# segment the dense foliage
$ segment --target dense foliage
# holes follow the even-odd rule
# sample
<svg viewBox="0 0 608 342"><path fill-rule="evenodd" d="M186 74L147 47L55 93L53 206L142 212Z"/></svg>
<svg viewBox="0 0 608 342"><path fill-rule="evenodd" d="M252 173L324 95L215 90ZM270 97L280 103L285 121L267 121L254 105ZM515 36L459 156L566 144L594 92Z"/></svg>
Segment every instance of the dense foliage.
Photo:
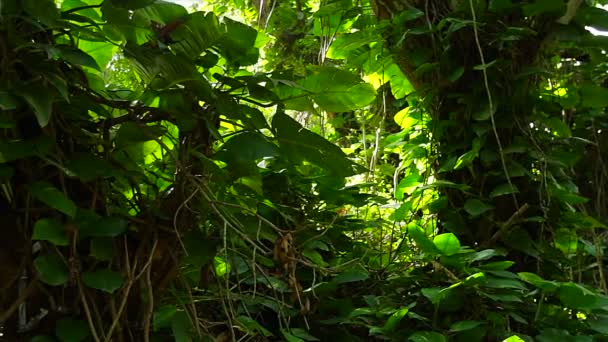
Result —
<svg viewBox="0 0 608 342"><path fill-rule="evenodd" d="M608 222L608 134L608 38L591 34L585 27L608 30L608 12L596 7L605 1L514 0L230 1L205 3L204 11L158 0L4 0L0 2L0 208L3 229L0 250L0 334L9 341L371 341L600 341L608 339L608 302L605 258Z"/></svg>

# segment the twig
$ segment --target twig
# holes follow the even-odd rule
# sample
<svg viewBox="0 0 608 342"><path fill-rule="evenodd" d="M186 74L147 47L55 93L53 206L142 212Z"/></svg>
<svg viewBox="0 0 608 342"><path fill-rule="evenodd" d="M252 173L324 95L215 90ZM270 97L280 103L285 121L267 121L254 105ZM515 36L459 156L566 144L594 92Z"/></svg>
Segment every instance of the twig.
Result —
<svg viewBox="0 0 608 342"><path fill-rule="evenodd" d="M494 244L501 236L505 232L514 224L516 219L523 215L525 211L529 210L529 205L526 203L514 213L511 216L507 221L500 225L500 227L493 235L488 242L483 244L485 246L490 246Z"/></svg>
<svg viewBox="0 0 608 342"><path fill-rule="evenodd" d="M177 225L177 220L180 212L183 207L199 192L200 188L197 188L190 194L188 198L184 199L186 200L180 204L175 213L173 219L173 226L179 243L183 250L186 255L188 255L188 253L179 233Z"/></svg>
<svg viewBox="0 0 608 342"><path fill-rule="evenodd" d="M153 312L154 306L154 296L152 284L151 279L151 265L147 265L145 268L145 273L146 277L145 280L147 288L148 294L148 304L147 309L145 313L144 324L144 342L150 342L150 327L152 319Z"/></svg>
<svg viewBox="0 0 608 342"><path fill-rule="evenodd" d="M451 280L458 282L460 282L460 279L452 272L440 263L436 261L432 261L431 263L435 269L438 269L446 273Z"/></svg>
<svg viewBox="0 0 608 342"><path fill-rule="evenodd" d="M97 333L93 320L90 309L88 305L84 291L84 288L80 279L80 277L78 277L77 281L77 285L79 290L79 294L87 319L91 333L93 336L94 341L99 342L101 341ZM108 341L107 338L106 341Z"/></svg>
<svg viewBox="0 0 608 342"><path fill-rule="evenodd" d="M0 315L0 324L4 323L5 321L9 319L12 315L19 307L23 303L27 300L27 299L33 292L36 287L38 280L36 276L25 289L13 304L5 311Z"/></svg>
<svg viewBox="0 0 608 342"><path fill-rule="evenodd" d="M569 0L567 5L567 9L565 14L556 21L561 24L568 25L570 22L575 16L578 10L578 9L583 2L583 0Z"/></svg>

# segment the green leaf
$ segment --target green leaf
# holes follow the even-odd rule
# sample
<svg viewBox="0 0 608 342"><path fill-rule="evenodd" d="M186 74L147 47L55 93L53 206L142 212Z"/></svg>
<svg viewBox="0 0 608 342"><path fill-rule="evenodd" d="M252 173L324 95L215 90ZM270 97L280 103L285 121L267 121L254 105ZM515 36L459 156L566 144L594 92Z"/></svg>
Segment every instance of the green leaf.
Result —
<svg viewBox="0 0 608 342"><path fill-rule="evenodd" d="M317 338L309 334L306 330L299 328L292 328L291 327L290 332L292 335L302 339L302 340L309 341L320 341Z"/></svg>
<svg viewBox="0 0 608 342"><path fill-rule="evenodd" d="M111 261L113 257L114 253L114 245L113 238L101 237L91 239L90 246L90 255L101 261Z"/></svg>
<svg viewBox="0 0 608 342"><path fill-rule="evenodd" d="M591 7L586 6L579 8L576 14L575 20L580 23L584 26L591 26L596 29L602 31L608 30L608 14L603 8L599 7Z"/></svg>
<svg viewBox="0 0 608 342"><path fill-rule="evenodd" d="M343 272L337 275L332 281L337 284L341 284L345 283L356 282L365 280L369 278L369 273L365 269L361 268L354 268Z"/></svg>
<svg viewBox="0 0 608 342"><path fill-rule="evenodd" d="M174 316L172 322L172 327L173 335L175 338L175 342L190 342L192 341L191 337L192 333L191 333L193 326L191 321L187 313L183 311L178 311Z"/></svg>
<svg viewBox="0 0 608 342"><path fill-rule="evenodd" d="M555 187L557 186L550 186L549 191L550 195L558 199L563 202L573 205L586 203L589 199L585 197L579 195L566 189Z"/></svg>
<svg viewBox="0 0 608 342"><path fill-rule="evenodd" d="M171 38L175 42L171 44L171 49L185 56L190 59L194 59L198 57L206 50L218 41L218 39L225 37L225 31L221 28L217 17L212 13L195 12L187 15L183 24L179 26L171 34Z"/></svg>
<svg viewBox="0 0 608 342"><path fill-rule="evenodd" d="M68 281L69 277L69 271L63 261L58 255L54 254L45 254L37 257L34 261L34 265L39 275L41 280L46 283L53 286L63 285Z"/></svg>
<svg viewBox="0 0 608 342"><path fill-rule="evenodd" d="M16 93L22 97L32 108L36 117L40 127L46 127L49 122L52 113L53 93L52 91L39 83L35 83L27 85L29 86L17 90Z"/></svg>
<svg viewBox="0 0 608 342"><path fill-rule="evenodd" d="M408 341L419 342L447 342L447 338L443 335L439 333L435 332L427 331L423 331L421 332L417 332L409 336Z"/></svg>
<svg viewBox="0 0 608 342"><path fill-rule="evenodd" d="M0 141L0 163L4 163L29 157L48 154L53 146L54 142L48 137L44 136L39 138L22 141Z"/></svg>
<svg viewBox="0 0 608 342"><path fill-rule="evenodd" d="M408 131L412 127L419 123L419 119L415 116L419 114L420 110L416 109L412 107L407 107L394 115L394 120L404 131Z"/></svg>
<svg viewBox="0 0 608 342"><path fill-rule="evenodd" d="M256 30L249 26L225 17L223 21L226 31L225 35L222 38L217 44L222 54L228 61L234 65L245 66L255 64L257 61L259 56L259 52L255 45L256 39L258 34Z"/></svg>
<svg viewBox="0 0 608 342"><path fill-rule="evenodd" d="M470 215L474 216L478 216L484 213L493 209L494 209L494 206L488 204L481 201L482 200L474 199L469 199L464 203L464 208Z"/></svg>
<svg viewBox="0 0 608 342"><path fill-rule="evenodd" d="M460 67L457 67L451 71L447 78L450 82L455 82L459 79L461 78L464 73L465 70L463 66L458 66Z"/></svg>
<svg viewBox="0 0 608 342"><path fill-rule="evenodd" d="M287 330L283 329L281 331L287 342L305 342L305 340L295 336L288 332Z"/></svg>
<svg viewBox="0 0 608 342"><path fill-rule="evenodd" d="M522 280L535 286L545 291L550 292L557 290L559 287L558 283L553 281L549 281L545 280L536 274L527 272L521 272L517 274Z"/></svg>
<svg viewBox="0 0 608 342"><path fill-rule="evenodd" d="M439 252L435 244L430 240L422 229L422 228L414 224L410 224L407 229L408 235L412 237L415 242L417 247L421 249L425 253L430 255L434 255Z"/></svg>
<svg viewBox="0 0 608 342"><path fill-rule="evenodd" d="M120 127L116 133L115 143L118 148L128 147L134 144L148 141L156 139L162 136L167 130L163 127L158 125L156 126L141 126L134 122L128 121L120 126Z"/></svg>
<svg viewBox="0 0 608 342"><path fill-rule="evenodd" d="M389 317L387 321L383 327L384 332L391 332L395 331L399 323L406 314L408 313L409 309L405 307L398 310Z"/></svg>
<svg viewBox="0 0 608 342"><path fill-rule="evenodd" d="M403 200L406 193L410 193L421 183L419 182L420 176L418 173L411 173L400 181L395 191L395 198L398 200Z"/></svg>
<svg viewBox="0 0 608 342"><path fill-rule="evenodd" d="M507 184L503 184L498 186L490 193L490 197L492 198L519 192L518 188L514 185Z"/></svg>
<svg viewBox="0 0 608 342"><path fill-rule="evenodd" d="M608 317L604 316L601 317L596 319L589 319L588 318L587 323L591 329L601 334L608 335Z"/></svg>
<svg viewBox="0 0 608 342"><path fill-rule="evenodd" d="M159 331L160 329L169 327L174 317L177 312L177 309L175 305L169 304L170 305L165 305L159 308L154 312L153 317L153 331Z"/></svg>
<svg viewBox="0 0 608 342"><path fill-rule="evenodd" d="M323 258L320 253L315 250L309 249L304 249L302 253L302 255L309 259L311 261L315 264L322 267L326 267L328 265L323 259Z"/></svg>
<svg viewBox="0 0 608 342"><path fill-rule="evenodd" d="M88 182L94 180L99 177L111 177L114 173L111 164L105 160L99 158L91 153L79 153L74 155L72 159L66 163L66 168L73 173L79 178L85 182Z"/></svg>
<svg viewBox="0 0 608 342"><path fill-rule="evenodd" d="M273 336L271 332L265 328L258 322L250 317L241 315L235 318L236 321L241 327L245 332L254 335L261 334L266 337Z"/></svg>
<svg viewBox="0 0 608 342"><path fill-rule="evenodd" d="M473 262L487 260L495 256L504 255L504 253L501 253L493 249L486 249L475 253L468 257L466 258L470 261L468 262Z"/></svg>
<svg viewBox="0 0 608 342"><path fill-rule="evenodd" d="M485 323L481 321L465 320L466 321L461 321L453 323L450 327L450 331L453 332L460 332L470 330L475 328Z"/></svg>
<svg viewBox="0 0 608 342"><path fill-rule="evenodd" d="M230 270L230 264L225 261L224 259L219 256L215 256L213 260L213 262L215 273L217 277L223 277L228 274L229 274Z"/></svg>
<svg viewBox="0 0 608 342"><path fill-rule="evenodd" d="M526 290L526 288L523 283L518 280L514 279L509 279L494 277L488 277L485 286L491 288L507 289L511 289Z"/></svg>
<svg viewBox="0 0 608 342"><path fill-rule="evenodd" d="M575 254L577 250L578 244L578 237L575 230L573 230L566 228L560 228L555 232L554 239L555 247L567 256L571 256Z"/></svg>
<svg viewBox="0 0 608 342"><path fill-rule="evenodd" d="M156 2L158 0L110 0L109 2L113 4L115 6L120 8L131 9L131 10L143 8L148 6Z"/></svg>
<svg viewBox="0 0 608 342"><path fill-rule="evenodd" d="M523 11L526 16L533 16L545 14L558 14L566 11L566 5L564 1L546 0L535 0L534 2L523 6Z"/></svg>
<svg viewBox="0 0 608 342"><path fill-rule="evenodd" d="M550 118L543 120L543 123L559 137L570 137L572 134L569 126L557 117L550 117Z"/></svg>
<svg viewBox="0 0 608 342"><path fill-rule="evenodd" d="M81 237L114 237L126 233L128 226L128 221L120 217L112 216L110 217L96 217L86 221L79 225L79 229Z"/></svg>
<svg viewBox="0 0 608 342"><path fill-rule="evenodd" d="M99 71L101 70L95 59L83 51L77 48L69 47L71 46L54 45L51 49L51 53L53 53L55 58L60 58L66 61L71 64L76 65L89 67Z"/></svg>
<svg viewBox="0 0 608 342"><path fill-rule="evenodd" d="M89 56L94 59L96 65L104 69L112 59L116 55L118 51L118 47L114 45L107 42L96 42L84 40L80 40L78 44L79 49Z"/></svg>
<svg viewBox="0 0 608 342"><path fill-rule="evenodd" d="M55 20L59 18L59 11L54 0L23 0L22 3L23 9L30 14L35 18L39 20L44 24L49 26L54 24Z"/></svg>
<svg viewBox="0 0 608 342"><path fill-rule="evenodd" d="M508 337L509 338L503 340L502 342L526 342L525 340L516 335L515 335Z"/></svg>
<svg viewBox="0 0 608 342"><path fill-rule="evenodd" d="M577 228L587 229L602 228L608 228L606 225L599 221L595 218L580 212L565 212L562 219L564 225L568 226L570 225Z"/></svg>
<svg viewBox="0 0 608 342"><path fill-rule="evenodd" d="M586 288L576 283L569 282L561 284L559 291L559 298L565 306L575 309L584 309L591 306L597 302L599 297L597 295Z"/></svg>
<svg viewBox="0 0 608 342"><path fill-rule="evenodd" d="M484 272L478 272L476 273L471 275L466 278L465 277L464 285L469 286L473 286L482 285L486 283L487 282L487 278Z"/></svg>
<svg viewBox="0 0 608 342"><path fill-rule="evenodd" d="M124 281L124 277L120 273L106 269L99 269L99 270L88 272L83 272L81 276L83 283L89 287L109 293L112 293L123 285Z"/></svg>
<svg viewBox="0 0 608 342"><path fill-rule="evenodd" d="M56 324L55 329L55 333L58 338L63 342L77 342L84 341L90 335L89 327L86 321L77 319L71 319L68 318L64 319L60 319Z"/></svg>
<svg viewBox="0 0 608 342"><path fill-rule="evenodd" d="M592 108L603 108L608 106L608 89L594 84L587 83L583 85L580 89L582 104L584 106Z"/></svg>
<svg viewBox="0 0 608 342"><path fill-rule="evenodd" d="M446 233L435 236L433 243L441 253L442 254L448 256L453 255L459 252L461 246L459 241L457 237L452 233Z"/></svg>
<svg viewBox="0 0 608 342"><path fill-rule="evenodd" d="M359 109L369 104L375 99L376 93L374 88L369 84L364 82L357 76L348 71L332 67L316 67L311 74L299 82L302 87L308 91L300 91L301 95L309 95L322 108L327 111L334 112L346 112Z"/></svg>
<svg viewBox="0 0 608 342"><path fill-rule="evenodd" d="M266 139L262 134L251 132L245 132L236 135L231 138L225 143L221 147L216 156L220 160L226 161L227 163L252 162L265 157L270 157L277 156L279 151L277 146Z"/></svg>
<svg viewBox="0 0 608 342"><path fill-rule="evenodd" d="M65 246L69 245L70 241L69 241L63 224L59 221L51 218L41 219L36 222L33 229L32 240L41 240L48 241L52 243L57 246Z"/></svg>
<svg viewBox="0 0 608 342"><path fill-rule="evenodd" d="M0 110L12 110L17 108L18 102L16 98L11 94L5 91L0 91Z"/></svg>
<svg viewBox="0 0 608 342"><path fill-rule="evenodd" d="M347 59L352 51L360 48L374 42L379 38L369 31L357 31L350 33L345 33L337 36L335 40L333 40L327 52L327 57L334 59Z"/></svg>
<svg viewBox="0 0 608 342"><path fill-rule="evenodd" d="M28 188L33 197L39 200L48 206L61 212L72 218L75 216L77 207L72 201L56 188L47 182L40 181L30 184Z"/></svg>
<svg viewBox="0 0 608 342"><path fill-rule="evenodd" d="M353 164L339 147L331 143L320 136L305 129L297 122L285 114L281 113L277 113L272 120L272 126L276 133L277 138L284 155L288 156L294 162L305 160L322 168L337 176L349 176L354 175Z"/></svg>

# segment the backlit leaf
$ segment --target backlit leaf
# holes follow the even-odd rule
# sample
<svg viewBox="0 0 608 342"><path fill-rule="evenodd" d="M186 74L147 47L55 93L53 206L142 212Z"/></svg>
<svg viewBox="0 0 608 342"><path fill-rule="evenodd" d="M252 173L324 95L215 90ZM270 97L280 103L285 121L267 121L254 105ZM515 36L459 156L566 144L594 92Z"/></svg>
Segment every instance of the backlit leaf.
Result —
<svg viewBox="0 0 608 342"><path fill-rule="evenodd" d="M452 233L445 233L436 236L433 240L433 243L442 254L448 256L458 253L460 250L460 243L457 237Z"/></svg>

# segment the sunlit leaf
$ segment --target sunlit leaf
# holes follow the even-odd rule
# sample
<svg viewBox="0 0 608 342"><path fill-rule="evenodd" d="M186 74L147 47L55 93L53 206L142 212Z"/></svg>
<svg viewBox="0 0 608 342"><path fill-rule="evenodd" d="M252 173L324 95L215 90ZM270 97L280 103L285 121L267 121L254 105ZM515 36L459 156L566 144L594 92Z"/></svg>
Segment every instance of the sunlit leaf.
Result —
<svg viewBox="0 0 608 342"><path fill-rule="evenodd" d="M449 256L458 253L460 250L460 243L457 237L452 233L445 233L436 236L433 240L433 242L437 249L444 255Z"/></svg>
<svg viewBox="0 0 608 342"><path fill-rule="evenodd" d="M410 310L407 308L401 308L391 315L388 319L383 327L383 330L387 332L391 332L395 330L402 319L408 312Z"/></svg>
<svg viewBox="0 0 608 342"><path fill-rule="evenodd" d="M517 274L522 280L535 286L545 291L553 291L559 288L559 286L556 282L544 280L541 277L534 273L525 272L521 272Z"/></svg>

